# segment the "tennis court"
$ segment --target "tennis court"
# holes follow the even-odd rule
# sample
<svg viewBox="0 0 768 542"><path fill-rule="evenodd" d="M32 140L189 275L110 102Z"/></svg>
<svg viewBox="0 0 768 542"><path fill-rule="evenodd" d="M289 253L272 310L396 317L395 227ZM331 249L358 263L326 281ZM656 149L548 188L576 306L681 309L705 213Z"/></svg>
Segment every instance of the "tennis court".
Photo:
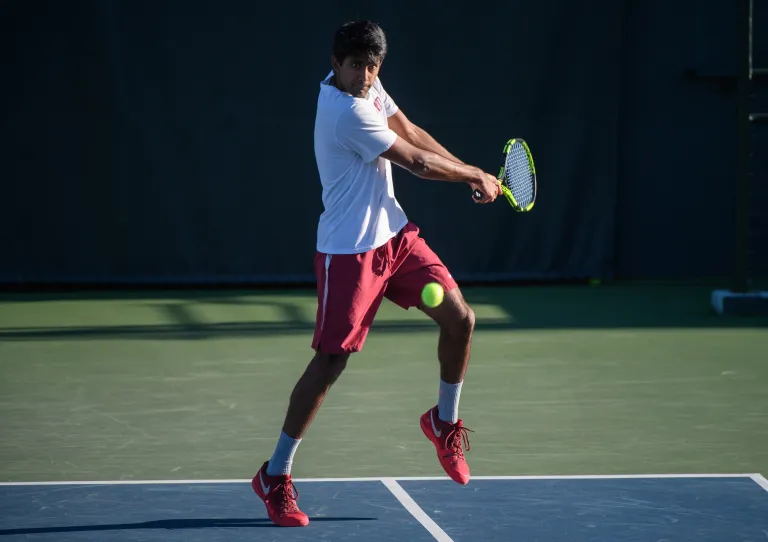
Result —
<svg viewBox="0 0 768 542"><path fill-rule="evenodd" d="M250 478L272 451L292 387L309 359L316 301L312 291L149 291L7 294L0 296L0 417L3 426L0 457L0 536L9 540L463 540L765 540L768 534L768 484L759 473L768 474L767 320L716 316L709 307L710 286L645 285L464 288L478 318L472 358L461 400L461 415L470 430L472 481L465 488L445 479L431 447L420 432L417 417L437 400L436 326L418 311L403 311L385 301L363 353L356 355L326 400L300 448L293 468L302 507L312 520L306 529L274 528L250 485Z"/></svg>

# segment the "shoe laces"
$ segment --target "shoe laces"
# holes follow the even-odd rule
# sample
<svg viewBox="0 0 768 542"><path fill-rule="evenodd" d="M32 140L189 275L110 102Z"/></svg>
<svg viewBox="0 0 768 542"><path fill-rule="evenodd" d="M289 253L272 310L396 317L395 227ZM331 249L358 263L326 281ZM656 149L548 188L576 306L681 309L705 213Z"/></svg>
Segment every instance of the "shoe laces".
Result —
<svg viewBox="0 0 768 542"><path fill-rule="evenodd" d="M452 429L448 434L446 438L446 449L452 450L444 456L446 457L455 456L458 458L464 458L464 446L468 452L470 447L468 432L474 432L466 427L465 427L459 422L452 425Z"/></svg>
<svg viewBox="0 0 768 542"><path fill-rule="evenodd" d="M291 480L285 480L274 487L269 496L269 500L277 505L280 513L282 515L299 511L297 501L299 493Z"/></svg>

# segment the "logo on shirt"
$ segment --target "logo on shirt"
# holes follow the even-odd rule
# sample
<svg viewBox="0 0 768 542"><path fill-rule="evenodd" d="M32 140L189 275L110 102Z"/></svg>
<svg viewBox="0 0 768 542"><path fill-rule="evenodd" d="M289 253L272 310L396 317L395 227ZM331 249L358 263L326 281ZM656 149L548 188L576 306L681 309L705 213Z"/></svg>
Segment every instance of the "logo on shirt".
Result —
<svg viewBox="0 0 768 542"><path fill-rule="evenodd" d="M381 112L383 108L382 102L381 101L379 97L377 96L374 100L374 105L379 112Z"/></svg>

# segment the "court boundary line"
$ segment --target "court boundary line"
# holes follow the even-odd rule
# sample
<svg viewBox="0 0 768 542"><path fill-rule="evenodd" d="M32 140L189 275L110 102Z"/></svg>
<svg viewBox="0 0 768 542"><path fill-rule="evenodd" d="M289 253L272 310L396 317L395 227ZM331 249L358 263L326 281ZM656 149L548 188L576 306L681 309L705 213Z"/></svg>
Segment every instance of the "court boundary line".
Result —
<svg viewBox="0 0 768 542"><path fill-rule="evenodd" d="M752 480L765 490L767 493L768 491L768 479L765 478L762 474L758 473L754 473L750 476Z"/></svg>
<svg viewBox="0 0 768 542"><path fill-rule="evenodd" d="M473 476L470 480L585 480L618 479L675 479L698 478L749 478L768 491L768 480L759 473L726 473L720 474L710 473L652 474L636 474L536 475L484 476ZM48 486L71 485L151 485L220 484L250 483L252 479L222 479L172 480L129 480L65 481L0 482L0 487L7 486ZM305 478L294 478L294 483L332 483L355 482L381 482L385 480L406 481L446 481L451 480L448 476L400 477L391 477Z"/></svg>
<svg viewBox="0 0 768 542"><path fill-rule="evenodd" d="M426 513L397 481L395 478L381 478L381 482L410 514L439 542L454 542L437 523Z"/></svg>

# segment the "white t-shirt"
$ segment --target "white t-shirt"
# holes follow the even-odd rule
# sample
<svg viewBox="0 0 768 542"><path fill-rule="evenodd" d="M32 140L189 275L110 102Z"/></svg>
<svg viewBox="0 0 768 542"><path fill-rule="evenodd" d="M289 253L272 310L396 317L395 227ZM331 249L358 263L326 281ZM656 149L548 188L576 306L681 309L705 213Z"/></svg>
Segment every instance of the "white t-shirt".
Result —
<svg viewBox="0 0 768 542"><path fill-rule="evenodd" d="M388 128L387 118L397 112L398 107L385 91L378 77L365 98L356 98L328 83L332 73L320 84L314 134L314 146L317 165L322 186L322 198L324 210L319 219L317 234L317 251L328 254L354 254L377 248L396 235L407 223L408 219L395 197L390 161L378 156L393 145L398 135Z"/></svg>

